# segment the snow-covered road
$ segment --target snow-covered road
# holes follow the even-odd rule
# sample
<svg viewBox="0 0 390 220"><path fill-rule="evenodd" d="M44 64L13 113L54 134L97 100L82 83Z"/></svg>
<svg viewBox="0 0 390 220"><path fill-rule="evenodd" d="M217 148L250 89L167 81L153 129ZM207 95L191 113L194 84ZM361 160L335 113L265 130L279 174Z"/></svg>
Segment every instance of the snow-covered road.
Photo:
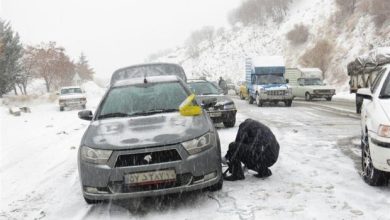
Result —
<svg viewBox="0 0 390 220"><path fill-rule="evenodd" d="M267 106L260 108L235 98L239 110L236 127L229 129L222 128L218 129L221 139L224 154L230 141L233 141L238 128L238 124L247 118L253 118L270 126L281 145L279 162L272 167L273 175L267 179L258 179L252 176L253 172L246 173L245 181L225 182L223 191L212 193L193 193L170 197L101 204L93 206L87 205L82 198L77 169L76 153L81 137L88 123L77 118L77 110L60 112L55 104L42 104L32 106L32 113L16 117L9 115L6 108L0 106L1 144L0 171L0 219L261 219L356 219L390 219L390 187L374 188L364 183L359 175L360 157L360 132L358 119L329 111L325 111L313 105L294 104L291 108L281 106ZM96 105L96 100L87 106L93 109Z"/></svg>

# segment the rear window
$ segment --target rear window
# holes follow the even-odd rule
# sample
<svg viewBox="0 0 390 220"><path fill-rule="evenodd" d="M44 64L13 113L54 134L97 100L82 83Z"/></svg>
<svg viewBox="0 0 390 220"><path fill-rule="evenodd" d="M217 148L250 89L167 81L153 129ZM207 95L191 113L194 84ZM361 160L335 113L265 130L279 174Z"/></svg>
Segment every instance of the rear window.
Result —
<svg viewBox="0 0 390 220"><path fill-rule="evenodd" d="M111 89L106 97L104 102L101 107L100 115L116 113L124 113L130 115L138 113L160 110L168 110L179 109L180 104L187 98L188 94L182 85L178 82L170 82L168 83L155 83L136 85L132 85L123 87L119 87Z"/></svg>
<svg viewBox="0 0 390 220"><path fill-rule="evenodd" d="M67 89L62 89L61 92L61 94L67 94L78 93L82 93L82 90L79 88L65 88Z"/></svg>
<svg viewBox="0 0 390 220"><path fill-rule="evenodd" d="M188 84L191 90L197 95L205 95L220 94L220 92L216 86L212 83L208 82L193 82L195 83L190 83Z"/></svg>

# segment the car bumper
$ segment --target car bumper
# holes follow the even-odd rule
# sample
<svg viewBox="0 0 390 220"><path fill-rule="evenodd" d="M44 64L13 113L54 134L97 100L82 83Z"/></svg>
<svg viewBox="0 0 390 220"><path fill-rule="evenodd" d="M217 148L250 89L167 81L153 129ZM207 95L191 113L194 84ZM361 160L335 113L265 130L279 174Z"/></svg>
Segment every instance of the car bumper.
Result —
<svg viewBox="0 0 390 220"><path fill-rule="evenodd" d="M62 107L68 107L79 106L86 105L87 101L86 100L84 101L67 101L59 102L59 106Z"/></svg>
<svg viewBox="0 0 390 220"><path fill-rule="evenodd" d="M292 95L283 95L277 96L279 95L274 95L260 94L260 99L264 102L271 101L269 102L276 101L286 101L294 99Z"/></svg>
<svg viewBox="0 0 390 220"><path fill-rule="evenodd" d="M214 111L210 111L206 112L208 113L210 117L213 122L214 123L229 122L235 120L237 110L235 109L233 110L228 110Z"/></svg>
<svg viewBox="0 0 390 220"><path fill-rule="evenodd" d="M336 94L311 94L311 97L314 98L329 98L335 95Z"/></svg>
<svg viewBox="0 0 390 220"><path fill-rule="evenodd" d="M198 190L217 184L222 178L220 155L221 155L219 147L216 145L200 153L193 155L189 155L185 149L180 145L174 145L169 148L177 150L181 158L180 161L128 167L115 167L116 160L119 153L114 151L110 158L107 165L95 165L79 160L79 171L84 197L88 199L97 200L108 200L156 196ZM159 170L175 170L176 175L176 179L175 183L157 186L157 185L142 186L142 187L126 185L125 180L125 175L129 174L156 171ZM131 150L126 153L132 153L145 152L145 150ZM152 150L168 150L164 147L162 148L155 148Z"/></svg>
<svg viewBox="0 0 390 220"><path fill-rule="evenodd" d="M386 138L380 137L375 134L372 135L370 133L370 138L369 142L370 146L370 151L371 157L373 164L376 169L388 172L390 172L390 138Z"/></svg>

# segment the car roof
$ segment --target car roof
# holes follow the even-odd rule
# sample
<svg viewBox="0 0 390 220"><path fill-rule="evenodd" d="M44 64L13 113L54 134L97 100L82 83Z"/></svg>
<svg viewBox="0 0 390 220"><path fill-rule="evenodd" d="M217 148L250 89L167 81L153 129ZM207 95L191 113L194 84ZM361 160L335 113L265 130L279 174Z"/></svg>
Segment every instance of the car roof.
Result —
<svg viewBox="0 0 390 220"><path fill-rule="evenodd" d="M172 75L167 75L165 76L152 76L135 78L127 79L118 81L113 84L112 87L118 87L131 85L135 85L144 84L146 78L147 83L158 83L175 82L179 82L180 80L178 76Z"/></svg>
<svg viewBox="0 0 390 220"><path fill-rule="evenodd" d="M189 83L193 83L206 82L210 82L210 83L212 82L202 79L190 79L186 81Z"/></svg>
<svg viewBox="0 0 390 220"><path fill-rule="evenodd" d="M162 72L159 76L163 76L172 75L174 74L180 78L184 81L188 80L184 71L183 67L178 64L172 63L161 62L157 62L155 63L148 63L140 64L129 66L122 68L119 69L114 72L111 77L110 84L113 85L118 81L122 80L138 78L144 76L158 76L153 73L146 72L140 73L141 72L133 73L132 74L131 70L144 67L146 68L149 67L162 66L166 66L175 67L178 72L169 73L169 74Z"/></svg>

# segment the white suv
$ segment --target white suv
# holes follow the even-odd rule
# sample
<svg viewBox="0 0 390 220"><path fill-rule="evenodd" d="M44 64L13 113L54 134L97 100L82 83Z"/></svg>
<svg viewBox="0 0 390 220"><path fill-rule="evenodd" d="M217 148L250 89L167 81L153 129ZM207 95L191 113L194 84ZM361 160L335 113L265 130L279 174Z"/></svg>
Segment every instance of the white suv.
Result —
<svg viewBox="0 0 390 220"><path fill-rule="evenodd" d="M362 135L362 174L366 183L373 186L377 186L386 184L390 175L390 72L390 64L380 71L370 88L359 89L357 95L364 98L361 115Z"/></svg>

